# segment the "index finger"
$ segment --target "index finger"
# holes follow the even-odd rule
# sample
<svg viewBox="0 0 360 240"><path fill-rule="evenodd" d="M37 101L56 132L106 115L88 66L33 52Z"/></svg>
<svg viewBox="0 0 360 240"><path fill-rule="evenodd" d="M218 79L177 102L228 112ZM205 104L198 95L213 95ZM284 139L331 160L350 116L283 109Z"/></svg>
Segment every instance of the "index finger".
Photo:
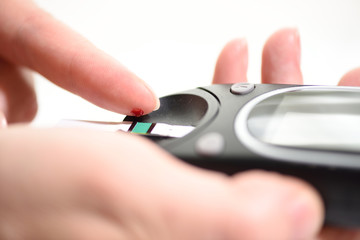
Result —
<svg viewBox="0 0 360 240"><path fill-rule="evenodd" d="M158 98L144 82L111 57L95 47L87 40L57 20L30 1L16 0L2 0L0 4L0 55L11 62L29 67L38 72L56 84L86 99L103 108L120 113L133 115L150 112L157 108L159 104Z"/></svg>

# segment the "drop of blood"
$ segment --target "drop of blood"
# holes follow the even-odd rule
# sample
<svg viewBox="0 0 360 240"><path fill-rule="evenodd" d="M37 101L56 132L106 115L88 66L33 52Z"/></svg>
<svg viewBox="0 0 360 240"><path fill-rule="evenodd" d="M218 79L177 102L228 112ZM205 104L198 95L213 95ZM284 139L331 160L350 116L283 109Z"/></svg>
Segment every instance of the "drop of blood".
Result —
<svg viewBox="0 0 360 240"><path fill-rule="evenodd" d="M144 115L144 111L143 110L138 108L135 108L130 112L137 117L139 117L143 115Z"/></svg>

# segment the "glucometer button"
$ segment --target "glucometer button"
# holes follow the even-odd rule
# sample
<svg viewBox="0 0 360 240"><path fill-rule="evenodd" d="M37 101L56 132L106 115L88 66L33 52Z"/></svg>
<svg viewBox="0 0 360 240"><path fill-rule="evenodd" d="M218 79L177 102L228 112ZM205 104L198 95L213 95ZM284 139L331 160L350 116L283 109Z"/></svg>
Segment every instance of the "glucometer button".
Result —
<svg viewBox="0 0 360 240"><path fill-rule="evenodd" d="M250 83L236 83L232 85L230 89L230 92L234 94L241 95L247 94L254 90L255 86L254 84Z"/></svg>
<svg viewBox="0 0 360 240"><path fill-rule="evenodd" d="M196 152L200 155L209 156L216 156L222 153L224 149L225 145L225 141L223 136L220 134L216 132L212 132L206 134L199 138L196 144L195 148Z"/></svg>

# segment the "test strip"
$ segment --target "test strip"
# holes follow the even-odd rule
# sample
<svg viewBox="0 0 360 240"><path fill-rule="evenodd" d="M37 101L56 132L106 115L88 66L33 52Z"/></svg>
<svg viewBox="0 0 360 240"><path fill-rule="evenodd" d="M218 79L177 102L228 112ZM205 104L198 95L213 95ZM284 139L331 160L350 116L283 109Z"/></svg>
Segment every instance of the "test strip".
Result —
<svg viewBox="0 0 360 240"><path fill-rule="evenodd" d="M191 126L177 125L173 125L162 123L156 123L152 131L151 132L152 135L157 135L169 137L174 137L179 138L184 136L188 134L192 131L193 131L195 127Z"/></svg>
<svg viewBox="0 0 360 240"><path fill-rule="evenodd" d="M150 128L152 124L152 123L137 122L133 129L130 131L133 133L144 134L148 133L148 131Z"/></svg>
<svg viewBox="0 0 360 240"><path fill-rule="evenodd" d="M179 138L184 136L191 132L195 127L191 126L179 125L174 125L163 123L154 123L136 122L132 122L128 121L113 123L115 122L98 122L92 121L70 120L63 120L57 125L63 127L74 127L89 128L113 132L119 131L128 132L136 134L149 135L153 135L165 137L170 137Z"/></svg>
<svg viewBox="0 0 360 240"><path fill-rule="evenodd" d="M90 121L80 120L62 119L57 125L57 126L62 127L81 128L85 128L106 131L115 132L121 130L119 131L123 131L127 132L130 129L133 124L134 123L129 121L117 122L106 122Z"/></svg>

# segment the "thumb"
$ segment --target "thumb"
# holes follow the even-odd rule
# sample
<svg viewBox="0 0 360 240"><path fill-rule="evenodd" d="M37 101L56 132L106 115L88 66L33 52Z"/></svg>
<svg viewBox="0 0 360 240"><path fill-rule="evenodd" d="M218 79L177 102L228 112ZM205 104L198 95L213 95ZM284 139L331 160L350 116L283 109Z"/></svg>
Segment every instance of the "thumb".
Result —
<svg viewBox="0 0 360 240"><path fill-rule="evenodd" d="M142 189L134 194L133 199L138 199L130 202L126 209L133 209L136 216L142 216L147 225L153 226L149 232L155 234L153 239L193 240L210 239L272 240L311 239L315 237L322 225L323 219L323 205L317 192L309 185L298 179L274 173L259 171L247 171L231 177L218 173L192 167L177 161L154 146L147 144L140 144L127 139L127 151L123 152L123 157L127 159L127 153L137 152L136 157L142 163L136 165L147 171L137 172L132 175L135 179L126 181L132 189ZM135 164L133 157L129 164ZM142 152L135 151L141 146ZM130 172L131 167L124 167Z"/></svg>
<svg viewBox="0 0 360 240"><path fill-rule="evenodd" d="M180 227L182 231L182 239L214 239L269 240L314 239L321 227L323 219L323 209L319 196L311 187L299 180L273 173L268 173L257 171L242 173L232 178L219 179L218 177L212 179L184 181L187 185L183 191L179 191L171 205L178 214L174 214L178 219L182 219L189 232L183 231L184 227ZM175 231L179 232L179 225Z"/></svg>
<svg viewBox="0 0 360 240"><path fill-rule="evenodd" d="M250 171L239 175L233 178L233 184L232 189L234 196L229 205L233 207L227 214L225 225L228 230L229 239L269 239L279 240L282 239L313 239L319 231L321 227L323 219L323 210L319 195L309 186L305 183L297 179L279 174L256 171Z"/></svg>
<svg viewBox="0 0 360 240"><path fill-rule="evenodd" d="M259 171L250 171L241 173L232 177L225 176L221 174L203 170L165 159L161 155L155 159L160 160L159 166L152 161L151 174L146 182L149 192L143 190L138 197L148 201L143 206L148 206L150 210L141 212L156 212L160 217L151 222L160 227L157 232L166 237L158 237L155 239L213 239L272 240L307 239L315 238L322 225L323 219L323 206L319 195L312 187L299 179L274 173Z"/></svg>
<svg viewBox="0 0 360 240"><path fill-rule="evenodd" d="M45 195L35 195L41 208L47 200L52 207L53 201L57 201L61 209L65 209L69 201L82 208L90 203L91 216L99 216L118 229L122 236L117 239L196 240L291 240L295 239L302 240L314 238L321 226L323 218L323 208L318 194L307 184L297 179L274 173L255 171L244 172L232 177L192 167L177 160L145 139L125 134L114 134L68 129L37 130L13 127L0 132L0 158L5 160L0 170L5 171L0 176L8 182L7 176L15 182L22 178L26 187L32 189L33 181L26 185L35 175L39 182L46 184L42 189L55 189L55 196L45 190ZM15 175L6 168L6 159L12 169L21 168L23 175ZM50 224L55 230L64 229L64 233L69 230L68 225ZM20 191L27 207L27 194L34 191ZM86 233L97 234L96 229L86 227ZM30 172L24 163L30 160L33 166ZM15 146L22 146L22 151L14 151ZM43 169L49 169L50 174L44 174ZM45 233L53 232L49 226ZM44 214L40 217L42 227ZM66 197L60 190L70 195ZM14 201L15 206L22 202Z"/></svg>

